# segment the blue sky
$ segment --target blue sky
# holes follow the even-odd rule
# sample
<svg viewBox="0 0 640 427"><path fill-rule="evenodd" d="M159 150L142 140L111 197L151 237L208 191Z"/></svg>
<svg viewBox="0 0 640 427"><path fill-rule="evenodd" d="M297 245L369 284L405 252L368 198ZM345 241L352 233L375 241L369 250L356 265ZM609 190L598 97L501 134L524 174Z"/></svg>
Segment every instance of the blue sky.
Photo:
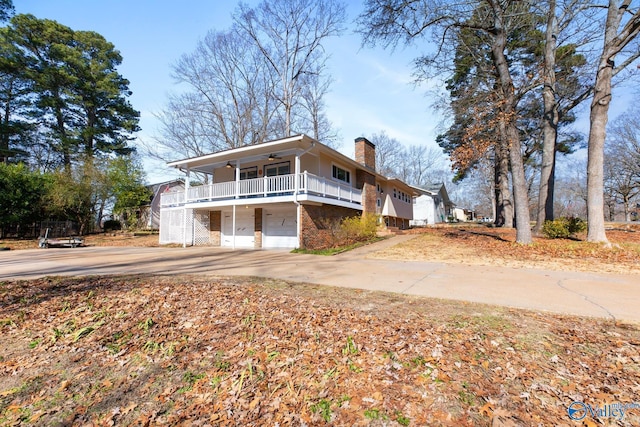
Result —
<svg viewBox="0 0 640 427"><path fill-rule="evenodd" d="M231 25L231 16L238 2L234 0L189 0L182 2L161 0L14 0L16 13L30 13L39 18L53 19L75 30L92 30L101 34L121 52L124 59L119 72L130 81L132 105L141 112L141 131L137 136L146 142L152 141L154 136L159 134L158 124L152 113L161 111L169 94L178 90L170 77L171 66L181 55L192 51L198 42L211 29L223 30ZM361 0L348 0L347 30L343 36L331 39L325 46L330 55L329 70L334 82L326 99L328 117L339 131L342 143L341 151L348 156L353 156L353 140L360 136L368 137L383 130L389 135L406 145L420 144L438 149L435 139L441 119L439 113L430 107L435 100L427 94L427 87L413 87L411 60L421 53L415 49L397 49L393 50L361 48L361 37L352 33L355 26L352 22L362 9ZM610 123L621 112L626 110L638 93L631 82L615 91L610 113ZM174 177L176 172L162 163L146 161L145 165L150 183L165 181ZM587 137L589 104L589 100L579 108L576 128ZM586 150L580 150L575 157L586 158ZM255 4L259 0L248 0L248 4ZM440 84L434 82L432 87L437 89ZM563 173L561 164L557 172Z"/></svg>
<svg viewBox="0 0 640 427"><path fill-rule="evenodd" d="M30 13L39 18L53 19L75 30L89 30L98 32L115 45L124 58L119 72L130 81L131 103L141 114L139 138L149 141L159 133L158 124L152 113L162 110L169 92L178 91L170 76L172 64L184 53L192 51L208 30L228 28L237 2L229 0L192 0L181 2L162 0L14 0L16 13ZM361 38L354 34L352 21L361 10L361 1L351 1L348 6L349 22L345 35L326 44L326 49L331 55L329 70L334 82L326 99L328 116L340 133L344 155L353 156L353 140L361 135L366 137L383 130L404 144L424 144L437 147L434 141L439 120L435 111L430 108L432 100L425 96L426 88L414 88L411 75L411 59L417 55L416 51L398 49L393 52L380 49L361 48ZM150 183L166 180L173 171L161 164L145 162Z"/></svg>

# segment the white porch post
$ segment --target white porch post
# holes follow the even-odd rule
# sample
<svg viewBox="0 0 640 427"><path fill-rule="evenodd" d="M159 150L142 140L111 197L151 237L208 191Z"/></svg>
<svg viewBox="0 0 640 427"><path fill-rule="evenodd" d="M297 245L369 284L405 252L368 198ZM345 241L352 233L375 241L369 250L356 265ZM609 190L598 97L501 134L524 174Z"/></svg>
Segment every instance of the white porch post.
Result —
<svg viewBox="0 0 640 427"><path fill-rule="evenodd" d="M300 156L298 153L295 157L294 176L294 192L296 202L297 200L297 196L299 192L300 186L299 180L300 178Z"/></svg>
<svg viewBox="0 0 640 427"><path fill-rule="evenodd" d="M236 188L235 194L235 198L238 199L239 198L240 190L240 183L239 185L240 179L240 162L236 160L235 177L235 190Z"/></svg>
<svg viewBox="0 0 640 427"><path fill-rule="evenodd" d="M297 221L297 242L296 249L298 249L302 246L300 241L302 234L302 223L301 218L302 208L300 203L296 203Z"/></svg>
<svg viewBox="0 0 640 427"><path fill-rule="evenodd" d="M232 249L235 250L236 236L236 204L233 204L232 209L232 230L233 228L232 235Z"/></svg>
<svg viewBox="0 0 640 427"><path fill-rule="evenodd" d="M234 202L232 209L232 225L233 229L232 234L232 249L235 250L236 246L236 202ZM240 162L236 160L235 179L235 184L236 182L235 189L236 187L235 195L235 199L239 199L240 187Z"/></svg>
<svg viewBox="0 0 640 427"><path fill-rule="evenodd" d="M183 248L185 248L187 243L187 210L186 205L188 201L188 197L190 182L190 170L187 165L185 184L185 192L183 210Z"/></svg>

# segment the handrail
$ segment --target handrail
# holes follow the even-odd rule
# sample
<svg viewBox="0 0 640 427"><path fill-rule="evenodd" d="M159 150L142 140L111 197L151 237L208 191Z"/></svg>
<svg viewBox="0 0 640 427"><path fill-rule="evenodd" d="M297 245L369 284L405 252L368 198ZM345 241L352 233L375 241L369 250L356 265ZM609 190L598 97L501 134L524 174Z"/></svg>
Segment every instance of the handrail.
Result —
<svg viewBox="0 0 640 427"><path fill-rule="evenodd" d="M300 174L290 174L237 181L232 181L189 187L186 203L249 197L268 197L276 195L290 195L296 191L296 179L297 179L299 194L309 194L357 203L362 203L362 192L348 184L339 182L305 172ZM184 190L165 193L161 194L161 206L165 207L181 205L185 203Z"/></svg>

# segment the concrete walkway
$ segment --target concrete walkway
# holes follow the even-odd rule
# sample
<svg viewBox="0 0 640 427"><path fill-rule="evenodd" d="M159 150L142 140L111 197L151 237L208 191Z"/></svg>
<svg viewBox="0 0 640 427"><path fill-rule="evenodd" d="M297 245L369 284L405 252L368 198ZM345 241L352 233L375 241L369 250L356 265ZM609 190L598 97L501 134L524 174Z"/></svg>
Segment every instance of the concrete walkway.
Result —
<svg viewBox="0 0 640 427"><path fill-rule="evenodd" d="M374 251L411 239L415 236L398 236L381 242L333 257L293 254L287 251L235 250L207 247L173 248L94 247L68 249L41 249L0 252L0 280L29 279L52 275L162 274L187 274L256 276L335 286L394 292L438 298L452 299L545 311L599 317L640 323L640 276L509 268L490 266L471 266L433 262L408 262L376 259L368 256Z"/></svg>

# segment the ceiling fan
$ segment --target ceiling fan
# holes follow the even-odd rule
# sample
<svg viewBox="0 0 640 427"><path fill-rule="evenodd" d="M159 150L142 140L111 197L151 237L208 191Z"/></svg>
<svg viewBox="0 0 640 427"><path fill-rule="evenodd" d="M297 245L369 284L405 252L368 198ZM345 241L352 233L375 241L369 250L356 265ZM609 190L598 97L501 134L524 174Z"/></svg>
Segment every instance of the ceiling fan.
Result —
<svg viewBox="0 0 640 427"><path fill-rule="evenodd" d="M274 154L269 154L268 159L267 157L268 161L280 160L282 158Z"/></svg>

